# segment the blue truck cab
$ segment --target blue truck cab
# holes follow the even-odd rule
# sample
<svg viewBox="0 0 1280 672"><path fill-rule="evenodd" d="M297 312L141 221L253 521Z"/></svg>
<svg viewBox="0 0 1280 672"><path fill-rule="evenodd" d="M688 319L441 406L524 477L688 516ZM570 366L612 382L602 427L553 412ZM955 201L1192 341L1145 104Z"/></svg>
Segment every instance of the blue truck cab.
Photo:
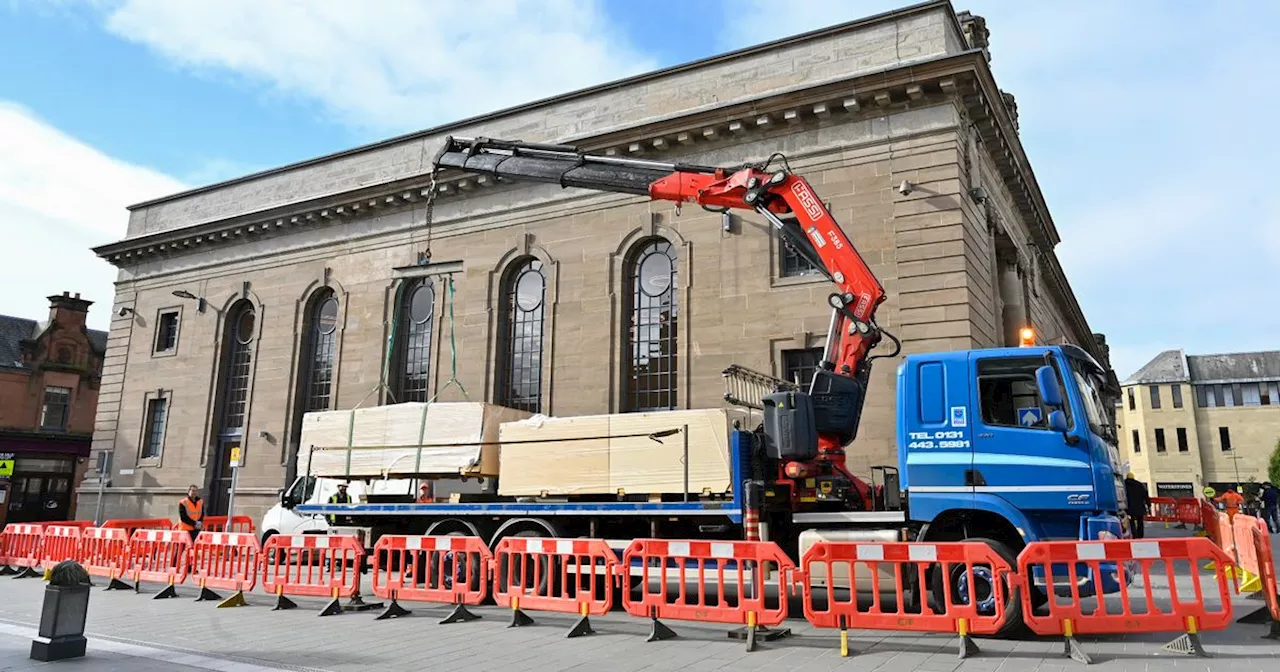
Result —
<svg viewBox="0 0 1280 672"><path fill-rule="evenodd" d="M1104 397L1105 371L1088 353L1072 345L1001 348L908 355L898 368L898 465L910 520L919 525L921 541L948 541L983 538L1015 555L1025 544L1043 540L1120 538L1123 531L1118 513L1124 501L1119 456ZM1101 586L1106 593L1117 587Z"/></svg>

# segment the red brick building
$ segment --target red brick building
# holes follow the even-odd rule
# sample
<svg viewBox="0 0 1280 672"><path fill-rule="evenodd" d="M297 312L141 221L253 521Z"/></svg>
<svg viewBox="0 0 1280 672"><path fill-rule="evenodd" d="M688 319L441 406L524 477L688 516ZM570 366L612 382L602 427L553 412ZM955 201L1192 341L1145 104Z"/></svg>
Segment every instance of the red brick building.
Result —
<svg viewBox="0 0 1280 672"><path fill-rule="evenodd" d="M50 313L43 321L0 315L0 497L0 523L75 519L74 485L79 484L87 467L107 336L106 332L86 329L87 311L92 302L66 292L49 297Z"/></svg>

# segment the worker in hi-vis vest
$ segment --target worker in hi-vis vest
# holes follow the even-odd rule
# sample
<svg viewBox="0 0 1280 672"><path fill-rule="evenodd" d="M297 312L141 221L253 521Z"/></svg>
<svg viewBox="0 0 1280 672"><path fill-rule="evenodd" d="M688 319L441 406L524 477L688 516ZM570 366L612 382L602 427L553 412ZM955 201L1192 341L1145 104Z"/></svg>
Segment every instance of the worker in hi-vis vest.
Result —
<svg viewBox="0 0 1280 672"><path fill-rule="evenodd" d="M348 483L338 483L338 492L332 495L327 502L330 504L348 504L352 502L352 497L347 493ZM338 517L331 514L328 518L330 525L337 525L338 521Z"/></svg>
<svg viewBox="0 0 1280 672"><path fill-rule="evenodd" d="M194 541L203 527L203 502L200 496L200 488L196 485L190 485L186 497L180 500L178 504L179 524L179 529L188 531Z"/></svg>

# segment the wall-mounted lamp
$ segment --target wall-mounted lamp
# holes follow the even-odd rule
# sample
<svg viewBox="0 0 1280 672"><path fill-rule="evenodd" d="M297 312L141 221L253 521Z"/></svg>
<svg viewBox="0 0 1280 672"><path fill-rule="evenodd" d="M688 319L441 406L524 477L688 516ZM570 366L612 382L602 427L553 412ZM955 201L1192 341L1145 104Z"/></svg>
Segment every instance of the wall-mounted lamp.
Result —
<svg viewBox="0 0 1280 672"><path fill-rule="evenodd" d="M988 197L985 191L982 187L974 187L969 190L969 193L972 199L978 204L982 204L986 201Z"/></svg>
<svg viewBox="0 0 1280 672"><path fill-rule="evenodd" d="M206 302L203 297L198 297L185 289L171 291L173 296L180 298L197 301L197 312L201 313L205 312Z"/></svg>
<svg viewBox="0 0 1280 672"><path fill-rule="evenodd" d="M124 317L130 314L135 314L135 309L128 307L122 307L117 311L118 317Z"/></svg>

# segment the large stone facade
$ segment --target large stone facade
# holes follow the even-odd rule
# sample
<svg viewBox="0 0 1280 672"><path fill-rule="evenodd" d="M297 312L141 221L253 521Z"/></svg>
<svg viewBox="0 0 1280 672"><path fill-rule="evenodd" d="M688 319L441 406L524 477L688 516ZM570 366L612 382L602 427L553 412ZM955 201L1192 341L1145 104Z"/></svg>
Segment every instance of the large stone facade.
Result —
<svg viewBox="0 0 1280 672"><path fill-rule="evenodd" d="M1267 481L1270 456L1280 445L1280 351L1199 355L1188 355L1179 349L1160 353L1124 383L1118 412L1119 446L1136 478L1148 484L1151 495L1182 497L1199 496L1206 485L1220 493L1229 487Z"/></svg>
<svg viewBox="0 0 1280 672"><path fill-rule="evenodd" d="M219 448L232 313L252 305L256 317L240 351L247 398L238 436L248 456L237 489L237 511L257 516L286 482L315 342L309 317L319 292L332 292L338 307L333 322L331 388L320 406L341 409L392 401L403 354L386 350L405 276L451 267L452 303L444 276L436 276L427 397L495 401L506 359L505 282L514 264L539 260L546 280L538 390L543 414L568 415L626 410L631 254L655 237L670 243L675 259L675 405L683 409L722 405L722 371L732 363L782 376L791 351L821 346L827 337L829 284L815 276L786 274L775 234L753 212L732 217L640 198L441 174L430 227L425 226L430 163L446 134L566 142L608 154L734 165L785 152L793 169L810 180L889 293L877 321L902 339L904 353L1014 344L1018 326L1033 324L1041 342L1081 344L1107 365L1053 254L1058 237L1018 138L1012 98L998 89L987 64L985 23L937 2L702 61L134 206L126 239L97 250L121 270L115 305L136 311L113 322L93 445L116 453L107 506L110 515L168 515L187 483L210 484ZM878 362L860 436L850 452L855 470L894 461L895 359ZM144 408L156 394L173 404L160 457L139 458ZM176 350L155 355L153 329L162 313L177 311L182 325Z"/></svg>

